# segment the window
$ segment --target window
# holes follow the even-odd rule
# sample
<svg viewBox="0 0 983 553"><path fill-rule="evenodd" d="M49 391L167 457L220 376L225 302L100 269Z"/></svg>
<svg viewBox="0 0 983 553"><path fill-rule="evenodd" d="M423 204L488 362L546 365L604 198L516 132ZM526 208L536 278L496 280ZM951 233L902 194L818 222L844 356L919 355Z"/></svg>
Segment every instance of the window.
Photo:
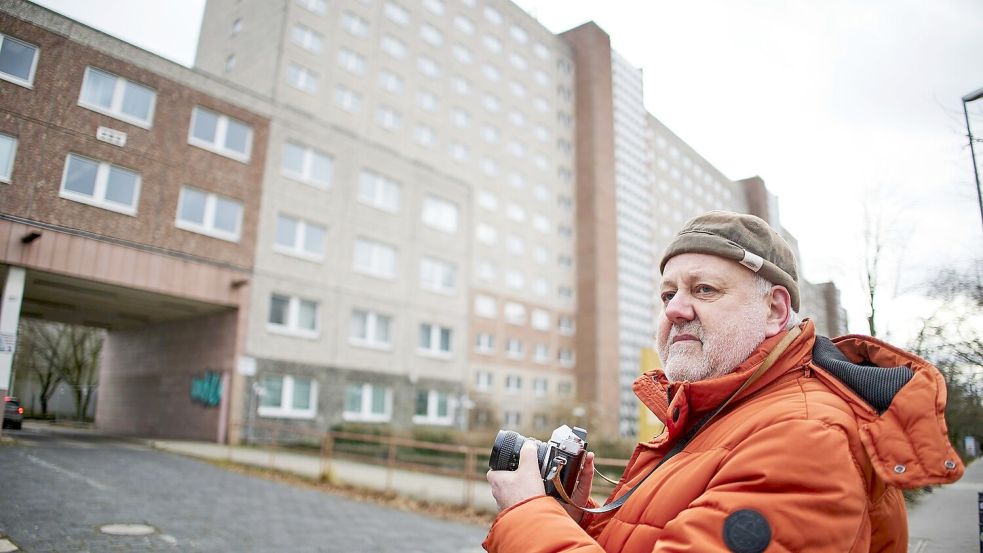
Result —
<svg viewBox="0 0 983 553"><path fill-rule="evenodd" d="M448 262L425 256L421 258L419 272L421 288L432 291L447 293L455 291L456 271L455 266Z"/></svg>
<svg viewBox="0 0 983 553"><path fill-rule="evenodd" d="M501 78L501 72L494 66L490 64L483 64L481 68L482 74L489 80L493 82L498 82Z"/></svg>
<svg viewBox="0 0 983 553"><path fill-rule="evenodd" d="M558 286L558 296L562 299L568 301L573 300L573 292L571 288L566 286Z"/></svg>
<svg viewBox="0 0 983 553"><path fill-rule="evenodd" d="M486 391L491 389L493 382L493 374L488 371L479 371L475 373L475 388L478 390Z"/></svg>
<svg viewBox="0 0 983 553"><path fill-rule="evenodd" d="M287 177L308 184L324 188L330 187L333 163L333 159L326 154L295 142L287 141L283 145L281 164L281 173Z"/></svg>
<svg viewBox="0 0 983 553"><path fill-rule="evenodd" d="M522 290L525 286L525 278L523 274L517 271L507 271L505 276L506 284L509 287L516 290Z"/></svg>
<svg viewBox="0 0 983 553"><path fill-rule="evenodd" d="M345 399L343 411L343 419L347 421L372 422L387 422L391 419L392 407L392 392L391 388L375 384L349 384L346 388Z"/></svg>
<svg viewBox="0 0 983 553"><path fill-rule="evenodd" d="M265 376L261 381L263 391L257 413L262 417L297 418L312 419L316 416L317 394L317 382L310 378L306 378L290 376Z"/></svg>
<svg viewBox="0 0 983 553"><path fill-rule="evenodd" d="M534 292L537 296L544 297L548 296L549 292L549 285L546 280L541 278L534 279L533 288Z"/></svg>
<svg viewBox="0 0 983 553"><path fill-rule="evenodd" d="M476 226L476 236L478 241L486 245L492 246L497 243L498 234L496 229L486 224L482 223Z"/></svg>
<svg viewBox="0 0 983 553"><path fill-rule="evenodd" d="M300 6L318 15L325 15L326 12L327 0L296 0L296 3Z"/></svg>
<svg viewBox="0 0 983 553"><path fill-rule="evenodd" d="M525 44L528 40L528 36L524 30L516 26L512 26L510 29L510 34L513 39L517 42L521 44Z"/></svg>
<svg viewBox="0 0 983 553"><path fill-rule="evenodd" d="M382 50L394 58L401 59L405 57L407 52L407 48L405 44L397 39L388 35L382 37L380 44Z"/></svg>
<svg viewBox="0 0 983 553"><path fill-rule="evenodd" d="M417 69L426 76L433 78L438 78L441 72L439 66L436 61L431 58L424 56L420 56L417 60Z"/></svg>
<svg viewBox="0 0 983 553"><path fill-rule="evenodd" d="M509 60L512 65L518 70L523 72L527 69L528 65L525 59L521 56L515 53L511 53L509 56Z"/></svg>
<svg viewBox="0 0 983 553"><path fill-rule="evenodd" d="M297 297L273 293L271 296L267 327L269 331L300 336L310 338L315 338L319 335L318 312L318 302Z"/></svg>
<svg viewBox="0 0 983 553"><path fill-rule="evenodd" d="M520 424L521 420L521 415L518 411L510 410L504 412L504 426L508 428L518 428Z"/></svg>
<svg viewBox="0 0 983 553"><path fill-rule="evenodd" d="M448 233L453 233L457 231L459 214L457 205L449 201L432 196L424 197L422 213L422 222L429 227Z"/></svg>
<svg viewBox="0 0 983 553"><path fill-rule="evenodd" d="M470 64L473 60L473 56L470 50L458 44L456 44L451 47L452 54L460 63L465 64Z"/></svg>
<svg viewBox="0 0 983 553"><path fill-rule="evenodd" d="M542 86L549 86L549 79L546 73L540 70L534 71L534 80Z"/></svg>
<svg viewBox="0 0 983 553"><path fill-rule="evenodd" d="M228 241L239 241L242 216L242 204L238 201L189 186L183 186L180 195L176 226L182 229L203 234Z"/></svg>
<svg viewBox="0 0 983 553"><path fill-rule="evenodd" d="M38 56L38 47L19 40L9 36L0 34L0 78L28 88L32 87Z"/></svg>
<svg viewBox="0 0 983 553"><path fill-rule="evenodd" d="M442 0L423 0L424 7L436 15L443 15L445 10L444 4Z"/></svg>
<svg viewBox="0 0 983 553"><path fill-rule="evenodd" d="M344 29L353 36L360 37L367 35L368 31L368 22L364 19L350 12L347 11L342 14L341 20L341 24Z"/></svg>
<svg viewBox="0 0 983 553"><path fill-rule="evenodd" d="M512 220L519 223L524 222L526 218L526 213L524 209L520 206L516 204L508 204L506 211L507 217Z"/></svg>
<svg viewBox="0 0 983 553"><path fill-rule="evenodd" d="M340 108L353 113L361 110L361 96L354 91L343 86L340 85L335 88L334 103Z"/></svg>
<svg viewBox="0 0 983 553"><path fill-rule="evenodd" d="M498 201L497 197L493 194L486 191L482 190L478 192L478 202L481 207L490 211L495 211L498 207Z"/></svg>
<svg viewBox="0 0 983 553"><path fill-rule="evenodd" d="M417 103L420 108L426 111L432 112L437 110L439 103L437 96L429 91L423 90L418 93L417 99Z"/></svg>
<svg viewBox="0 0 983 553"><path fill-rule="evenodd" d="M381 349L390 349L392 345L391 326L392 321L391 317L373 311L354 309L351 315L349 343L357 346Z"/></svg>
<svg viewBox="0 0 983 553"><path fill-rule="evenodd" d="M480 162L480 168L483 173L489 176L496 176L498 173L498 167L496 163L493 159L489 158L483 158Z"/></svg>
<svg viewBox="0 0 983 553"><path fill-rule="evenodd" d="M506 240L507 250L511 255L518 256L524 255L525 251L525 241L520 237L513 235L509 235Z"/></svg>
<svg viewBox="0 0 983 553"><path fill-rule="evenodd" d="M561 348L558 352L558 360L561 366L568 368L574 366L574 353L572 350L565 348Z"/></svg>
<svg viewBox="0 0 983 553"><path fill-rule="evenodd" d="M475 314L480 317L489 318L495 318L497 315L497 306L496 301L493 297L484 295L476 295L474 304Z"/></svg>
<svg viewBox="0 0 983 553"><path fill-rule="evenodd" d="M518 375L511 374L506 376L505 387L507 392L515 393L521 391L522 387L522 377Z"/></svg>
<svg viewBox="0 0 983 553"><path fill-rule="evenodd" d="M565 255L560 255L557 260L560 267L564 269L572 269L573 265L573 261L572 257Z"/></svg>
<svg viewBox="0 0 983 553"><path fill-rule="evenodd" d="M468 80L461 77L451 77L451 86L454 91L458 94L462 95L466 95L470 94L471 88L470 82Z"/></svg>
<svg viewBox="0 0 983 553"><path fill-rule="evenodd" d="M387 130L393 131L398 130L401 124L401 118L399 113L389 106L379 106L376 112L376 121L379 126Z"/></svg>
<svg viewBox="0 0 983 553"><path fill-rule="evenodd" d="M396 279L396 249L392 246L378 242L360 238L355 240L353 260L353 269L358 272L379 278L390 279Z"/></svg>
<svg viewBox="0 0 983 553"><path fill-rule="evenodd" d="M538 330L548 331L551 327L551 319L548 312L540 309L533 309L531 317L531 326Z"/></svg>
<svg viewBox="0 0 983 553"><path fill-rule="evenodd" d="M487 333L479 333L476 335L475 346L475 352L486 355L494 352L494 335Z"/></svg>
<svg viewBox="0 0 983 553"><path fill-rule="evenodd" d="M535 378L533 381L533 392L536 397L542 397L546 395L547 391L548 384L546 378Z"/></svg>
<svg viewBox="0 0 983 553"><path fill-rule="evenodd" d="M406 26L409 21L409 14L406 9L392 2L386 2L383 9L383 12L386 17L395 23L401 26Z"/></svg>
<svg viewBox="0 0 983 553"><path fill-rule="evenodd" d="M509 358L514 359L522 359L524 356L524 346L522 341L517 339L508 339L506 345L506 354Z"/></svg>
<svg viewBox="0 0 983 553"><path fill-rule="evenodd" d="M547 189L542 185L536 185L533 189L533 193L535 198L540 201L546 201L549 197L549 193ZM548 232L548 228L546 232Z"/></svg>
<svg viewBox="0 0 983 553"><path fill-rule="evenodd" d="M201 107L197 105L193 110L188 140L189 144L244 162L248 162L250 157L252 134L252 127L243 122Z"/></svg>
<svg viewBox="0 0 983 553"><path fill-rule="evenodd" d="M418 424L449 425L453 424L453 417L449 403L449 396L447 392L432 390L418 390L417 393L414 412L413 422Z"/></svg>
<svg viewBox="0 0 983 553"><path fill-rule="evenodd" d="M153 89L92 67L86 67L80 95L78 102L81 106L148 129L152 123L156 93Z"/></svg>
<svg viewBox="0 0 983 553"><path fill-rule="evenodd" d="M544 216L540 214L536 214L533 218L533 227L538 231L545 234L549 233L552 227L548 219Z"/></svg>
<svg viewBox="0 0 983 553"><path fill-rule="evenodd" d="M234 36L241 32L242 28L242 18L238 18L233 21L231 28L231 34Z"/></svg>
<svg viewBox="0 0 983 553"><path fill-rule="evenodd" d="M380 87L389 92L395 94L401 94L404 88L404 80L397 75L383 69L379 74L379 83Z"/></svg>
<svg viewBox="0 0 983 553"><path fill-rule="evenodd" d="M486 261L481 261L478 265L477 275L480 280L487 282L494 282L497 276L497 272L494 265Z"/></svg>
<svg viewBox="0 0 983 553"><path fill-rule="evenodd" d="M557 391L560 396L565 397L569 396L572 391L572 386L571 382L567 381L560 381L557 385Z"/></svg>
<svg viewBox="0 0 983 553"><path fill-rule="evenodd" d="M277 218L274 247L275 251L305 258L318 260L323 259L326 233L325 227L282 214L278 214Z"/></svg>
<svg viewBox="0 0 983 553"><path fill-rule="evenodd" d="M459 108L455 108L451 110L450 117L451 123L455 126L461 128L467 128L470 124L470 116L467 111Z"/></svg>
<svg viewBox="0 0 983 553"><path fill-rule="evenodd" d="M534 130L534 134L537 139L542 142L548 142L550 135L546 128L541 125L537 125Z"/></svg>
<svg viewBox="0 0 983 553"><path fill-rule="evenodd" d="M443 37L442 33L432 26L428 24L423 24L420 28L420 36L424 41L433 46L438 47L443 44Z"/></svg>
<svg viewBox="0 0 983 553"><path fill-rule="evenodd" d="M4 134L0 134L0 182L11 183L12 172L18 143L16 138Z"/></svg>
<svg viewBox="0 0 983 553"><path fill-rule="evenodd" d="M475 30L475 26L472 21L465 17L460 15L454 17L454 26L463 33L468 35L472 35Z"/></svg>
<svg viewBox="0 0 983 553"><path fill-rule="evenodd" d="M426 147L430 147L433 146L436 140L436 134L433 128L427 125L421 124L414 129L414 138L416 142Z"/></svg>
<svg viewBox="0 0 983 553"><path fill-rule="evenodd" d="M514 127L520 128L524 127L526 123L526 119L523 113L519 111L513 110L509 114L509 120ZM512 142L516 144L518 143Z"/></svg>
<svg viewBox="0 0 983 553"><path fill-rule="evenodd" d="M536 246L534 250L534 258L537 263L542 264L547 264L550 259L550 255L549 251L545 248L541 246Z"/></svg>
<svg viewBox="0 0 983 553"><path fill-rule="evenodd" d="M312 53L320 53L323 39L321 34L301 24L295 24L291 30L291 41L297 45Z"/></svg>
<svg viewBox="0 0 983 553"><path fill-rule="evenodd" d="M235 68L236 62L236 57L234 54L230 54L226 59L224 69L225 72L231 72Z"/></svg>
<svg viewBox="0 0 983 553"><path fill-rule="evenodd" d="M535 43L533 50L537 56L544 60L548 60L550 56L550 53L547 47L540 43Z"/></svg>
<svg viewBox="0 0 983 553"><path fill-rule="evenodd" d="M505 319L508 323L516 325L523 325L526 321L526 310L524 306L520 304L512 302L506 302L504 306L504 313Z"/></svg>
<svg viewBox="0 0 983 553"><path fill-rule="evenodd" d="M501 53L502 49L502 45L499 40L489 35L482 36L482 41L486 48L490 51L495 54Z"/></svg>
<svg viewBox="0 0 983 553"><path fill-rule="evenodd" d="M292 63L288 65L287 74L287 82L293 87L308 93L312 94L317 92L319 78L318 74L307 68L296 64Z"/></svg>
<svg viewBox="0 0 983 553"><path fill-rule="evenodd" d="M104 162L100 162L73 154L68 154L59 195L63 198L130 215L136 215L141 182L141 177L139 173ZM8 164L13 164L13 149L16 145L16 140L10 145L11 151Z"/></svg>
<svg viewBox="0 0 983 553"><path fill-rule="evenodd" d="M536 344L534 348L534 362L542 364L549 362L549 347L545 344Z"/></svg>
<svg viewBox="0 0 983 553"><path fill-rule="evenodd" d="M449 357L452 350L451 342L452 338L452 329L428 323L421 323L419 329L419 336L418 349L419 353L430 356Z"/></svg>
<svg viewBox="0 0 983 553"><path fill-rule="evenodd" d="M534 428L539 429L548 429L548 417L544 414L538 413L534 415L533 424Z"/></svg>
<svg viewBox="0 0 983 553"><path fill-rule="evenodd" d="M570 317L564 317L559 317L558 324L558 330L561 335L574 335L575 329L574 320Z"/></svg>
<svg viewBox="0 0 983 553"><path fill-rule="evenodd" d="M527 94L527 91L524 85L523 85L517 81L510 81L509 86L511 92L516 96L520 98L524 98Z"/></svg>
<svg viewBox="0 0 983 553"><path fill-rule="evenodd" d="M365 58L361 55L351 50L344 48L340 48L337 55L337 62L340 67L353 74L358 75L363 75L365 68Z"/></svg>
<svg viewBox="0 0 983 553"><path fill-rule="evenodd" d="M507 180L508 184L514 188L521 190L525 187L525 179L522 174L516 172L512 172L507 176Z"/></svg>
<svg viewBox="0 0 983 553"><path fill-rule="evenodd" d="M495 25L500 25L503 21L503 17L500 12L491 7L486 6L483 12L486 19L491 23Z"/></svg>
<svg viewBox="0 0 983 553"><path fill-rule="evenodd" d="M495 96L488 94L483 94L480 100L483 107L490 112L497 113L501 108L499 100Z"/></svg>
<svg viewBox="0 0 983 553"><path fill-rule="evenodd" d="M399 210L401 199L401 187L400 183L387 177L368 170L362 170L359 177L358 200L363 203L382 210L395 213Z"/></svg>

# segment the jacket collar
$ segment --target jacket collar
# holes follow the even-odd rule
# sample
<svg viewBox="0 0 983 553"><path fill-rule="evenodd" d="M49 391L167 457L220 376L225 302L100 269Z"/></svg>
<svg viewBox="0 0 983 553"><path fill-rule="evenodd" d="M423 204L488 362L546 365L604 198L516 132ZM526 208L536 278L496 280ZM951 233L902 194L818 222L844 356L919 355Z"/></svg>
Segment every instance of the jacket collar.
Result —
<svg viewBox="0 0 983 553"><path fill-rule="evenodd" d="M744 383L785 336L786 331L763 341L748 358L730 373L716 378L694 382L682 382L670 383L661 369L651 370L634 381L633 389L641 402L666 424L668 441L672 441L692 424L719 406ZM811 320L806 319L801 325L802 334L791 343L772 367L734 399L738 401L765 387L793 369L805 365L811 357L812 346L815 339L815 327Z"/></svg>

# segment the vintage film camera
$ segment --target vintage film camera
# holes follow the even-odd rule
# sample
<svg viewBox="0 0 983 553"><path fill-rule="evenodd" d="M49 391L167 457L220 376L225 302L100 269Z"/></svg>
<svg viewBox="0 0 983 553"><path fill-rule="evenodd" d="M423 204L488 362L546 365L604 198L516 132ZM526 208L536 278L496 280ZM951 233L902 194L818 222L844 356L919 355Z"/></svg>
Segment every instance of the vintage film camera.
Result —
<svg viewBox="0 0 983 553"><path fill-rule="evenodd" d="M570 428L566 425L560 425L552 434L548 442L544 443L536 440L538 462L547 494L569 502L569 497L576 488L579 478L580 472L586 458L587 431L579 427ZM489 469L515 471L519 463L520 451L527 438L513 431L499 430L489 460ZM561 485L562 490L557 489L557 482Z"/></svg>

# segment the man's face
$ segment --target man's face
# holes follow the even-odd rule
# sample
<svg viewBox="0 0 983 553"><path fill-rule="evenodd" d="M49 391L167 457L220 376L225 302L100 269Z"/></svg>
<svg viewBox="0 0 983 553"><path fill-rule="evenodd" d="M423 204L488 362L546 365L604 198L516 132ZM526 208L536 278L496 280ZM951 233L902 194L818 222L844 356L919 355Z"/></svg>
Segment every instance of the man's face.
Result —
<svg viewBox="0 0 983 553"><path fill-rule="evenodd" d="M734 261L715 256L696 253L687 253L672 257L665 266L660 289L664 310L658 321L657 349L664 364L664 370L670 381L698 381L727 374L743 362L766 337L766 326L769 310L769 295L757 285L754 274Z"/></svg>

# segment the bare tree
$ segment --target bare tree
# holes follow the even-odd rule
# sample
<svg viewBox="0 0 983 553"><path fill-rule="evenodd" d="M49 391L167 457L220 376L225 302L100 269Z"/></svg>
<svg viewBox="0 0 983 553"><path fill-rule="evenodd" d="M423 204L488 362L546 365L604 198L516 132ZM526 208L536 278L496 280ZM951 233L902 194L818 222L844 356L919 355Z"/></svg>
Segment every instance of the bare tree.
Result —
<svg viewBox="0 0 983 553"><path fill-rule="evenodd" d="M49 323L34 319L26 319L21 322L18 338L17 362L18 368L26 370L29 378L33 378L39 386L38 398L41 408L41 417L47 417L48 404L62 378L59 368L62 364L63 346L64 341L60 325Z"/></svg>
<svg viewBox="0 0 983 553"><path fill-rule="evenodd" d="M50 399L60 383L70 386L75 402L75 417L82 421L90 405L98 381L98 361L101 350L104 332L99 329L35 320L22 322L22 340L19 347L18 360L38 382L42 416L46 416Z"/></svg>
<svg viewBox="0 0 983 553"><path fill-rule="evenodd" d="M64 331L66 346L64 363L61 368L62 379L71 387L75 401L77 421L83 419L87 411L98 382L98 364L102 346L104 334L102 330L89 327L73 326L65 326Z"/></svg>
<svg viewBox="0 0 983 553"><path fill-rule="evenodd" d="M863 223L861 240L862 252L862 269L861 282L866 298L869 335L875 337L886 329L878 328L878 306L887 293L889 298L897 295L898 279L890 282L887 271L893 271L893 275L901 275L902 252L907 239L907 232L899 224L902 212L884 192L880 186L866 191L863 206Z"/></svg>

